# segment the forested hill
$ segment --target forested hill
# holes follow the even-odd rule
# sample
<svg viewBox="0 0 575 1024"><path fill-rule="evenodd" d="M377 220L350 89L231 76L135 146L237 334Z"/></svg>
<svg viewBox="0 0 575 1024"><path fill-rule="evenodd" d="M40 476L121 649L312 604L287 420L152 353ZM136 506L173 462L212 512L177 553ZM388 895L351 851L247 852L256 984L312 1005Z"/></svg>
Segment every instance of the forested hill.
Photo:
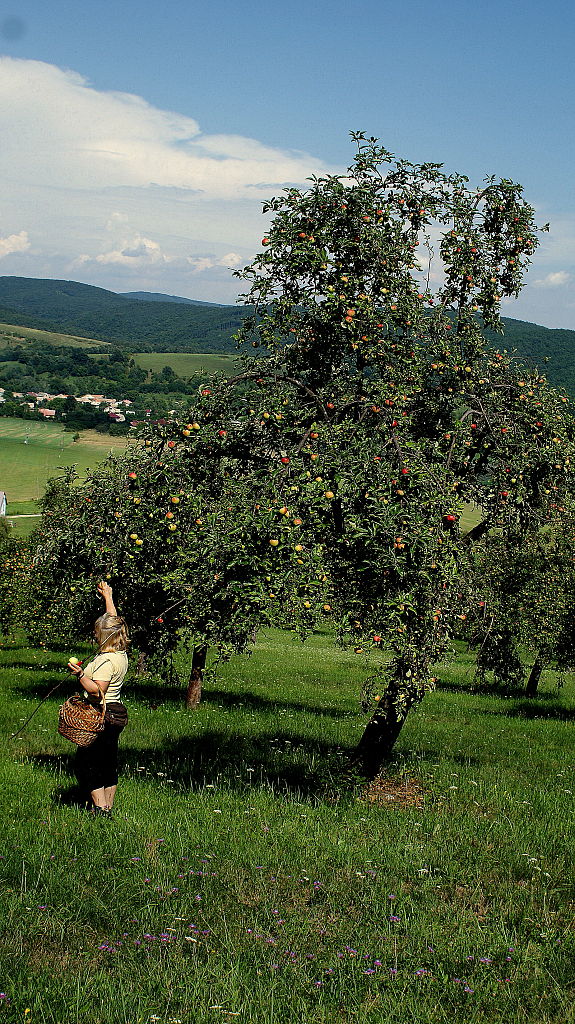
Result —
<svg viewBox="0 0 575 1024"><path fill-rule="evenodd" d="M168 301L144 301L120 295L104 289L69 281L7 277L0 277L0 307L5 307L2 322L33 326L113 343L131 350L145 351L228 352L233 349L232 337L247 314L247 307L233 306Z"/></svg>
<svg viewBox="0 0 575 1024"><path fill-rule="evenodd" d="M518 357L530 366L537 365L555 386L565 388L575 399L575 331L564 329L550 329L528 322L503 317L505 332L502 336L486 330L486 336L498 349L506 349L510 352L516 351Z"/></svg>
<svg viewBox="0 0 575 1024"><path fill-rule="evenodd" d="M135 299L150 302L158 302L193 305L200 306L213 306L217 308L222 308L226 304L212 303L201 300L192 299L180 296L154 292L136 291L131 292L119 293L122 298Z"/></svg>
<svg viewBox="0 0 575 1024"><path fill-rule="evenodd" d="M36 316L32 316L8 307L1 303L0 306L0 324L4 324L41 330L47 330L44 319Z"/></svg>
<svg viewBox="0 0 575 1024"><path fill-rule="evenodd" d="M75 282L0 276L0 322L51 330L113 343L131 351L186 352L231 352L234 348L232 337L249 310L245 307L206 303L181 297L143 292L122 295L103 289ZM542 327L528 322L504 318L505 335L488 334L497 347L516 350L519 358L542 369L553 384L566 388L575 398L575 331Z"/></svg>

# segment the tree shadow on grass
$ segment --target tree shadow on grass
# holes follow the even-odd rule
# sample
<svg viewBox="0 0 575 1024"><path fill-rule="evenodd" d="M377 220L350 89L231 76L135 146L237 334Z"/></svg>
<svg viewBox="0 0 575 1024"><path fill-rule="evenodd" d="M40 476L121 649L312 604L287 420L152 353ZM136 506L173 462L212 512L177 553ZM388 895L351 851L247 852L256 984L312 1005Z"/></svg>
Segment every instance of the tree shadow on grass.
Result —
<svg viewBox="0 0 575 1024"><path fill-rule="evenodd" d="M51 794L52 801L59 805L74 807L84 811L91 808L92 802L89 794L82 790L78 783L74 781L59 785ZM74 749L69 753L40 754L29 757L29 761L37 767L49 770L60 776L69 776L74 779Z"/></svg>
<svg viewBox="0 0 575 1024"><path fill-rule="evenodd" d="M354 799L365 781L352 766L353 748L319 740L297 740L292 734L275 733L274 744L267 735L252 736L236 732L209 730L198 736L167 741L155 748L142 749L128 746L120 748L121 773L150 782L195 792L211 786L247 795L257 789L271 790L278 795L322 803L333 803L342 799ZM418 769L446 758L445 750L397 750L382 767L382 775L389 776L417 775ZM29 758L36 766L60 773L74 774L73 754L42 754ZM58 787L53 794L54 803L85 808L85 800L76 786ZM447 756L455 765L478 766L484 762L474 756L453 752Z"/></svg>
<svg viewBox="0 0 575 1024"><path fill-rule="evenodd" d="M321 703L315 704L308 704L280 699L270 699L254 693L248 690L230 692L225 690L207 689L203 691L202 703L216 704L225 708L253 710L260 711L290 711L317 714L333 718L345 718L354 717L354 712L340 708L335 708ZM360 714L358 705L358 715Z"/></svg>
<svg viewBox="0 0 575 1024"><path fill-rule="evenodd" d="M205 688L202 693L201 706L216 705L225 709L267 712L298 712L315 714L336 719L343 719L356 717L353 711L320 704L307 704L286 700L266 698L248 690L240 692ZM128 704L140 702L154 710L163 704L184 706L185 690L177 685L130 682L125 685L125 696ZM53 700L60 703L69 694L65 688L75 690L71 676L67 675L60 680L57 675L50 675L45 682L31 681L17 683L11 687L13 693L42 700L53 686L60 685L60 689ZM49 671L36 665L17 665L18 668L26 668L37 673Z"/></svg>
<svg viewBox="0 0 575 1024"><path fill-rule="evenodd" d="M529 720L535 720L575 721L575 709L557 705L548 705L544 706L530 701L523 701L501 710L477 708L469 711L470 714L515 718L521 718Z"/></svg>
<svg viewBox="0 0 575 1024"><path fill-rule="evenodd" d="M504 685L493 683L476 684L472 683L468 684L442 680L437 676L436 690L439 692L443 691L473 695L491 696L503 699L518 699L525 698L525 685L518 686ZM556 700L556 693L542 691L533 698L526 698L527 700L548 701Z"/></svg>
<svg viewBox="0 0 575 1024"><path fill-rule="evenodd" d="M245 791L256 786L303 798L332 799L341 792L342 787L349 791L351 778L350 761L351 750L323 740L296 739L293 733L281 733L274 729L274 737L218 730L209 730L193 738L168 741L153 752L154 774L164 773L163 777L177 786L194 791L215 784L235 790ZM125 766L135 774L142 766L142 752L133 748L123 748L122 757ZM144 766L149 768L150 757L144 756Z"/></svg>
<svg viewBox="0 0 575 1024"><path fill-rule="evenodd" d="M494 696L503 698L524 696L525 690L524 686L503 686L493 683L489 683L481 684L471 681L467 683L448 680L442 680L438 675L436 678L436 690L440 692L442 691L475 695Z"/></svg>
<svg viewBox="0 0 575 1024"><path fill-rule="evenodd" d="M350 751L334 743L317 740L298 741L293 735L275 734L273 744L270 737L263 735L253 736L228 731L210 730L189 739L168 740L156 748L140 749L128 746L120 747L121 771L135 778L141 773L142 778L178 788L196 791L212 785L243 792L256 788L272 789L276 792L301 798L333 801L342 794L347 795L353 792L355 777L350 768ZM68 754L42 754L30 757L32 764L51 771L74 773L73 757ZM59 788L54 795L55 802L77 805L76 790Z"/></svg>

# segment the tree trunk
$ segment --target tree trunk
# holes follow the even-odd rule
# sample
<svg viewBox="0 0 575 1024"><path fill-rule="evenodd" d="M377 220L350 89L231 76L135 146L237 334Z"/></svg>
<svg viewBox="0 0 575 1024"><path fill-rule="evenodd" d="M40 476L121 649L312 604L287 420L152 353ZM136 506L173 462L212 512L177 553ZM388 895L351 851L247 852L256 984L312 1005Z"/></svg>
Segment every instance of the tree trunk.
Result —
<svg viewBox="0 0 575 1024"><path fill-rule="evenodd" d="M372 779L378 774L384 761L388 759L395 744L409 712L417 700L417 696L403 693L404 701L399 711L397 704L399 688L392 683L388 687L375 713L367 725L353 755L353 763L367 778Z"/></svg>
<svg viewBox="0 0 575 1024"><path fill-rule="evenodd" d="M200 703L201 697L203 674L206 662L207 652L207 646L200 646L194 648L190 673L186 697L186 708L190 710L196 709Z"/></svg>
<svg viewBox="0 0 575 1024"><path fill-rule="evenodd" d="M138 655L136 667L136 674L138 677L144 674L146 670L147 655L141 650Z"/></svg>
<svg viewBox="0 0 575 1024"><path fill-rule="evenodd" d="M532 667L525 689L525 695L529 697L536 697L538 686L544 666L543 662L539 654L536 659Z"/></svg>

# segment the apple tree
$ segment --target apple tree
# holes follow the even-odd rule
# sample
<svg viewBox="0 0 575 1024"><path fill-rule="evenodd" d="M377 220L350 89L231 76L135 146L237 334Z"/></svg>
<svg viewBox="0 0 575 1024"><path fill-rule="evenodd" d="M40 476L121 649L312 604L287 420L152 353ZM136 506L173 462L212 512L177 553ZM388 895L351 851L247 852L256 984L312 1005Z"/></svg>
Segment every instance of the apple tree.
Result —
<svg viewBox="0 0 575 1024"><path fill-rule="evenodd" d="M0 632L9 632L14 615L14 610L18 601L18 582L22 572L26 571L27 563L27 555L24 543L11 537L9 524L5 518L1 516L0 521Z"/></svg>
<svg viewBox="0 0 575 1024"><path fill-rule="evenodd" d="M524 692L527 697L535 697L543 669L550 667L561 670L575 666L575 635L573 629L573 609L575 605L575 524L572 509L562 505L553 509L549 524L537 533L516 538L492 537L489 544L479 544L474 559L474 572L470 579L471 601L463 633L470 647L477 650L476 677L481 686L486 683L490 674L496 684L515 687L523 685L525 679L524 656L530 657L531 662Z"/></svg>
<svg viewBox="0 0 575 1024"><path fill-rule="evenodd" d="M245 476L235 472L232 455L226 457L226 431L221 428L217 409L202 414L202 422L156 424L150 438L133 444L124 455L110 457L80 484L73 470L51 481L43 500L43 518L35 537L34 557L26 566L24 585L20 587L20 617L36 641L86 639L100 610L94 587L99 578L111 580L117 605L129 622L132 641L141 655L163 672L170 652L183 645L193 653L186 701L191 708L198 703L208 646L214 648L221 659L245 649L260 626L287 614L300 631L308 629L315 619L311 601L293 602L293 593L315 593L326 588L314 538L306 545L305 562L298 523L285 524L287 510L253 505L253 488ZM271 565L282 564L282 580L271 587ZM292 543L279 543L293 530Z"/></svg>
<svg viewBox="0 0 575 1024"><path fill-rule="evenodd" d="M538 239L532 213L517 183L489 178L479 190L437 165L397 160L374 140L356 133L357 155L346 175L314 178L306 189L291 188L265 205L270 227L253 262L238 274L248 287L243 300L254 308L237 338L245 354L240 374L199 389L185 418L150 427L128 456L99 469L86 484L46 504L37 579L54 580L78 622L90 576L109 573L136 626L137 641L161 652L182 641L198 651L213 643L222 652L244 649L258 625L271 621L295 628L303 636L322 617L331 623L334 636L370 658L373 686L364 693L373 713L355 754L358 766L373 775L391 751L408 713L434 684L433 668L466 616L462 592L475 543L495 535L505 538L536 534L551 506L571 490L572 427L565 396L551 388L537 371L521 368L508 353L495 351L484 341L483 328L500 329L500 299L517 294ZM460 527L462 511L472 505L480 520L464 538Z"/></svg>

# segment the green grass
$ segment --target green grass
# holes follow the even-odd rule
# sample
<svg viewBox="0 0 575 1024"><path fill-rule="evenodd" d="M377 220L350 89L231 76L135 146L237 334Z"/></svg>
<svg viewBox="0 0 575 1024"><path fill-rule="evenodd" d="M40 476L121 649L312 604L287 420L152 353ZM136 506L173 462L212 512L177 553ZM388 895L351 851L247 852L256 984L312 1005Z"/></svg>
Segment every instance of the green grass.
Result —
<svg viewBox="0 0 575 1024"><path fill-rule="evenodd" d="M80 474L84 474L88 468L93 467L107 455L110 449L117 450L125 447L126 441L122 438L116 438L90 431L83 432L80 441L74 442L72 433L65 431L61 425L6 417L1 417L0 422L0 489L6 492L9 512L13 511L12 502L38 499L44 492L46 481L64 467L75 464Z"/></svg>
<svg viewBox="0 0 575 1024"><path fill-rule="evenodd" d="M24 539L30 536L35 526L37 526L41 510L38 502L34 500L27 500L23 501L10 501L9 512L7 519L11 532L11 536L15 539Z"/></svg>
<svg viewBox="0 0 575 1024"><path fill-rule="evenodd" d="M155 353L135 353L133 357L136 363L143 368L158 373L168 364L179 377L188 377L196 373L204 372L208 374L219 373L230 375L238 371L239 362L235 355L220 355L209 353Z"/></svg>
<svg viewBox="0 0 575 1024"><path fill-rule="evenodd" d="M400 796L421 786L424 805L370 802L349 771L347 757L365 723L356 703L362 667L357 656L333 648L327 635L315 635L306 646L272 630L262 635L252 656L234 660L206 685L203 703L195 714L182 710L182 691L167 678L127 679L126 693L131 719L122 741L123 770L115 822L95 821L71 803L70 745L54 732L58 695L48 700L20 738L2 745L0 768L2 792L0 958L3 965L0 1019L48 1024L128 1024L152 1021L198 1024L234 1019L252 1024L525 1024L558 1024L574 1020L570 982L573 962L572 755L573 680L559 694L553 674L546 675L539 700L472 693L470 662L458 657L437 670L445 688L429 696L405 726L388 775ZM13 640L0 651L4 682L0 702L6 735L14 731L58 678L71 651L37 651Z"/></svg>
<svg viewBox="0 0 575 1024"><path fill-rule="evenodd" d="M466 505L466 506L461 516L460 523L460 528L463 533L467 533L481 521L481 513L477 506L470 503Z"/></svg>
<svg viewBox="0 0 575 1024"><path fill-rule="evenodd" d="M9 510L11 515L15 516L22 515L36 514L40 512L40 508L39 504L36 500L30 499L29 500L11 501Z"/></svg>
<svg viewBox="0 0 575 1024"><path fill-rule="evenodd" d="M74 347L81 348L107 345L108 343L101 341L57 332L53 332L31 328L0 323L0 348L22 343L39 342L54 346Z"/></svg>

